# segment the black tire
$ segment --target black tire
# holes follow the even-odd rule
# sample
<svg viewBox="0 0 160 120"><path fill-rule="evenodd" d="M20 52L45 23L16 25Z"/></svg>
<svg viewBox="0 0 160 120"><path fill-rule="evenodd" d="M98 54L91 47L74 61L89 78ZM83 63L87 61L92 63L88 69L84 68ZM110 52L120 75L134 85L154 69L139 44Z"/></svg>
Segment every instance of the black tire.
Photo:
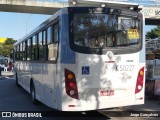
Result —
<svg viewBox="0 0 160 120"><path fill-rule="evenodd" d="M33 104L37 104L37 101L35 95L35 88L33 83L31 83L31 100Z"/></svg>
<svg viewBox="0 0 160 120"><path fill-rule="evenodd" d="M153 100L155 98L154 93L150 92L147 96L149 100Z"/></svg>
<svg viewBox="0 0 160 120"><path fill-rule="evenodd" d="M17 72L15 76L16 82L16 86L19 87L20 87L19 83L18 82Z"/></svg>

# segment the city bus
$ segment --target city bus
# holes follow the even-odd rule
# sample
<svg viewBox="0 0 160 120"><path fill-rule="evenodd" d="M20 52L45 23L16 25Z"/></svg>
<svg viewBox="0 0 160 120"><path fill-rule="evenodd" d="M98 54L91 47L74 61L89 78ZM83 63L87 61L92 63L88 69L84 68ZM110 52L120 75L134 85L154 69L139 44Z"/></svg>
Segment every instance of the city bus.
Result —
<svg viewBox="0 0 160 120"><path fill-rule="evenodd" d="M20 86L30 93L32 102L35 103L37 100L50 107L62 111L86 111L133 105L144 104L145 73L145 46L143 32L144 21L143 14L137 10L137 6L132 6L136 8L129 11L129 8L125 9L108 7L73 7L62 8L32 31L14 44L14 68L15 78L17 86Z"/></svg>

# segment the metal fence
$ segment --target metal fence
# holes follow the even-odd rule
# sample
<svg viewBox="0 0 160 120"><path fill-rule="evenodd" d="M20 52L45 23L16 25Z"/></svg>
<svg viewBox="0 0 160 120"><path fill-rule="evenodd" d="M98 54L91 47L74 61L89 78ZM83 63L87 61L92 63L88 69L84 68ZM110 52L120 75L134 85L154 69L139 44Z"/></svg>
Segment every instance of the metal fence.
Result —
<svg viewBox="0 0 160 120"><path fill-rule="evenodd" d="M156 59L152 60L146 60L146 65L147 69L146 76L147 79L160 79L160 59Z"/></svg>

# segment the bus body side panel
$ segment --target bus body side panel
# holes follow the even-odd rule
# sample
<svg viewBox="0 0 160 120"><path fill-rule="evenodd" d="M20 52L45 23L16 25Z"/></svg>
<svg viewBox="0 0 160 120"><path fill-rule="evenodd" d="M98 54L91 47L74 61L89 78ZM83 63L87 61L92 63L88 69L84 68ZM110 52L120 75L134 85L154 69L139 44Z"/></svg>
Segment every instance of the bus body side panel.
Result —
<svg viewBox="0 0 160 120"><path fill-rule="evenodd" d="M22 73L21 69L22 67L20 65L20 61L16 61L14 64L14 70L17 75L19 85L23 86L22 77Z"/></svg>
<svg viewBox="0 0 160 120"><path fill-rule="evenodd" d="M30 63L31 67L30 65L31 73L32 73L31 78L32 78L36 93L36 99L39 99L37 100L41 101L43 97L43 86L42 71L42 67L43 65L39 63ZM30 89L30 84L28 86Z"/></svg>
<svg viewBox="0 0 160 120"><path fill-rule="evenodd" d="M23 73L24 71L23 78L22 77L23 81L24 86L23 86L25 89L26 90L30 93L30 82L32 73L31 72L31 64L27 62L24 62L23 60Z"/></svg>
<svg viewBox="0 0 160 120"><path fill-rule="evenodd" d="M49 64L45 64L41 67L43 67L42 70L43 68L42 74L43 72L43 90L42 88L43 93L43 97L42 101L48 106L52 108L58 109L57 108L57 100L56 87L55 89L56 85L56 80L57 80L56 78L57 74L56 76L56 71L57 65L55 64L51 64L47 63Z"/></svg>
<svg viewBox="0 0 160 120"><path fill-rule="evenodd" d="M30 93L30 87L31 79L33 80L34 88L35 86L36 95L36 99L40 101L46 105L52 108L58 109L57 108L57 96L55 87L56 83L55 84L56 74L56 64L42 63L37 63L33 62L33 63L17 61L15 63L15 72L17 73L18 77L19 84L28 92Z"/></svg>
<svg viewBox="0 0 160 120"><path fill-rule="evenodd" d="M14 70L17 75L18 79L19 86L20 84L26 91L30 93L30 85L31 73L32 75L31 70L31 64L27 62L17 61L14 63Z"/></svg>
<svg viewBox="0 0 160 120"><path fill-rule="evenodd" d="M31 92L30 89L31 80L32 80L35 88L36 98L37 99L49 107L57 109L57 105L58 101L60 104L59 99L60 97L57 100L57 91L60 91L60 88L56 85L59 83L60 83L57 78L57 71L58 63L60 62L55 63L55 61L36 61L28 60L30 61L25 61L19 60L21 61L15 61L15 72L17 73L18 79L19 84L26 90L30 93ZM44 22L42 26L46 26L58 18L58 12L54 15L50 18L50 19L45 22ZM55 47L54 49L54 50L56 49L56 45L59 46L56 44L55 46L53 45L50 47ZM34 32L38 32L35 30L39 30L39 28L35 28ZM23 42L25 39L23 40L22 38ZM58 51L57 53L59 54ZM60 94L58 95L60 96Z"/></svg>

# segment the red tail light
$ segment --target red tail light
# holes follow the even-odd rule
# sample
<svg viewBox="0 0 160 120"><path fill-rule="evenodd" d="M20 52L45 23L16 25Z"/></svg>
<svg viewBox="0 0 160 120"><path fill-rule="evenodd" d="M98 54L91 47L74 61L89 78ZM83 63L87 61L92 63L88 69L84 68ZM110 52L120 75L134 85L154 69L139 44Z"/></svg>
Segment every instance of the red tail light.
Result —
<svg viewBox="0 0 160 120"><path fill-rule="evenodd" d="M144 67L140 69L138 75L136 85L135 94L140 92L143 88L144 74Z"/></svg>
<svg viewBox="0 0 160 120"><path fill-rule="evenodd" d="M65 77L65 87L67 95L68 95L72 98L78 99L78 92L76 80L75 75L73 72L67 69L64 69Z"/></svg>

